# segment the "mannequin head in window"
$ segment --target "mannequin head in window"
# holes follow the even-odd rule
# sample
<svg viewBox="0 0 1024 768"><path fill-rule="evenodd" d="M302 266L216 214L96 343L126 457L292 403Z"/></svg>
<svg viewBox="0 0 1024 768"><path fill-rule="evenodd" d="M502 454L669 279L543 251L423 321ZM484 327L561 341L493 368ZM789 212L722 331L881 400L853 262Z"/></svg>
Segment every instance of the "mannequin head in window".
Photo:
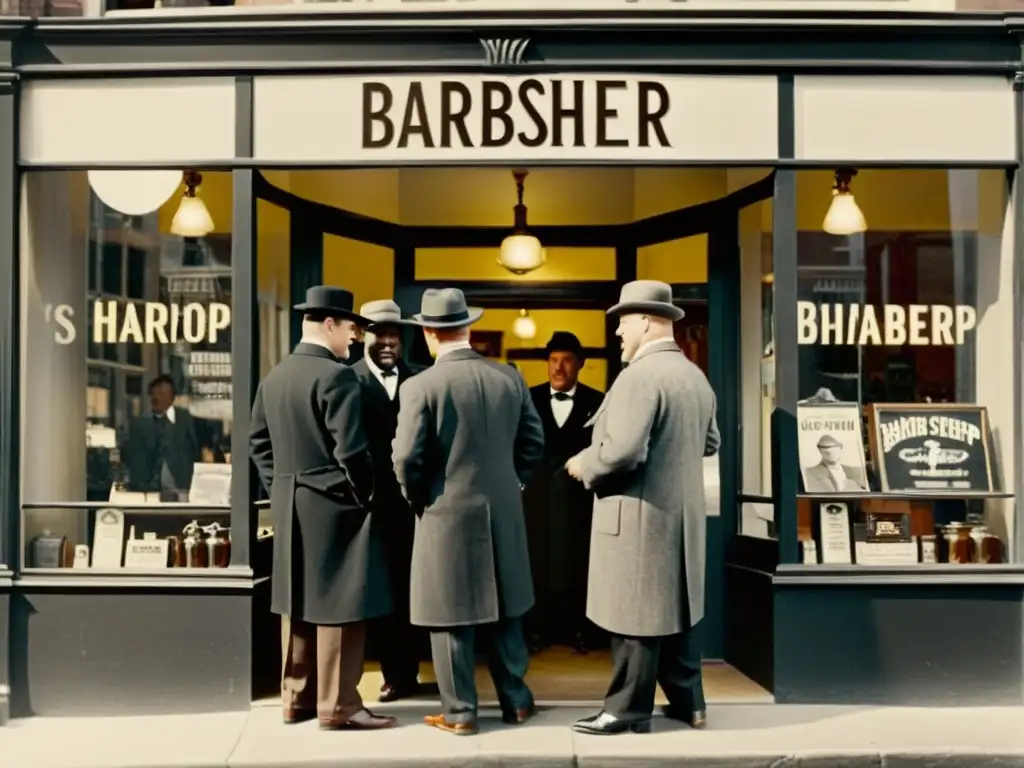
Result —
<svg viewBox="0 0 1024 768"><path fill-rule="evenodd" d="M356 339L358 328L356 324L351 318L337 317L319 313L308 313L304 315L302 326L302 342L316 344L326 347L339 359L348 359L351 345Z"/></svg>
<svg viewBox="0 0 1024 768"><path fill-rule="evenodd" d="M155 378L150 382L148 391L149 393L151 412L155 415L164 415L174 403L176 395L176 389L173 380L168 375L162 375Z"/></svg>
<svg viewBox="0 0 1024 768"><path fill-rule="evenodd" d="M375 326L365 331L364 336L365 351L370 360L383 371L390 371L394 369L402 355L402 335L400 327L394 324L383 323Z"/></svg>
<svg viewBox="0 0 1024 768"><path fill-rule="evenodd" d="M549 382L552 389L559 392L570 392L577 384L580 370L584 362L584 358L582 346L578 338L572 333L565 331L556 331L546 346Z"/></svg>

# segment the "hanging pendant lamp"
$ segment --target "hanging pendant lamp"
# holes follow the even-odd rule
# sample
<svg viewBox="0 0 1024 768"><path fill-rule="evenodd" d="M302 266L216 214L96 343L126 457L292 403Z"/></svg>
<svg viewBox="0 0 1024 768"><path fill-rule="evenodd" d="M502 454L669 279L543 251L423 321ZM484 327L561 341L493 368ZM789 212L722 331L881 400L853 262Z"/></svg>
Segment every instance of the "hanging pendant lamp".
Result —
<svg viewBox="0 0 1024 768"><path fill-rule="evenodd" d="M527 209L523 202L524 190L524 182L528 172L524 170L517 170L513 173L517 189L517 204L514 209L514 226L512 234L505 238L501 245L498 257L498 264L513 274L523 275L535 270L546 262L546 252L538 238L527 232Z"/></svg>

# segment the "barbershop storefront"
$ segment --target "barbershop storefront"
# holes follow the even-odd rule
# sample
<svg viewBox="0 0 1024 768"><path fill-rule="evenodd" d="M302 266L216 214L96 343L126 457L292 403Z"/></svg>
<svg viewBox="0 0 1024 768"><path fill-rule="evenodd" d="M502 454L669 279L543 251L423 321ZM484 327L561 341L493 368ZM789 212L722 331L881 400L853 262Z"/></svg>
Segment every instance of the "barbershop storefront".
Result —
<svg viewBox="0 0 1024 768"><path fill-rule="evenodd" d="M581 381L604 392L621 367L605 313L623 282L644 277L669 282L686 313L676 337L716 388L723 450L708 467L707 656L776 702L997 705L1024 701L1024 546L1017 532L1021 493L1024 198L1016 188L1024 137L1020 30L1000 15L761 15L743 19L658 11L656 25L637 13L375 14L360 13L151 16L4 23L9 52L0 99L0 717L231 711L273 693L280 667L279 629L269 609L271 523L247 451L249 411L257 383L297 340L292 306L312 283L345 284L360 302L391 297L412 313L425 287L456 284L486 312L472 343L484 354L515 365L531 385L547 381L542 350L553 330L572 330L587 350ZM508 248L517 202L528 208L527 228L544 248ZM423 350L410 335L405 355L422 359ZM565 700L555 681L547 698Z"/></svg>

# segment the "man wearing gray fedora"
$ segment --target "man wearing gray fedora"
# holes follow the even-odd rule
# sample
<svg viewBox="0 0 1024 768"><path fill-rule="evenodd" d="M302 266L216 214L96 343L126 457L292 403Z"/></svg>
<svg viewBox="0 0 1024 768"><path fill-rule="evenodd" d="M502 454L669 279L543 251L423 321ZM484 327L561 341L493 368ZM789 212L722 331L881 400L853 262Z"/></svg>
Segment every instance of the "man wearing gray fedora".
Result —
<svg viewBox="0 0 1024 768"><path fill-rule="evenodd" d="M626 368L619 374L593 418L592 444L566 462L567 472L595 492L587 605L587 618L611 633L614 671L601 713L575 722L574 731L597 734L649 731L658 683L669 700L664 714L701 728L706 720L701 670L706 534L703 458L717 453L720 440L715 418L715 396L705 376L682 352L674 340L673 323L685 314L672 303L671 286L658 281L640 280L623 285L618 303L607 311L620 319L617 331Z"/></svg>
<svg viewBox="0 0 1024 768"><path fill-rule="evenodd" d="M374 481L373 514L382 539L394 601L394 612L371 626L371 639L380 662L383 679L379 700L387 703L419 694L419 658L426 641L425 632L411 626L409 620L409 589L414 521L396 479L391 458L391 445L396 433L402 386L409 378L423 370L404 361L402 353L402 329L410 323L402 317L400 306L391 299L369 301L360 307L359 314L371 323L364 333L364 356L351 367L362 384L362 404L363 420L373 461Z"/></svg>
<svg viewBox="0 0 1024 768"><path fill-rule="evenodd" d="M491 674L506 723L524 723L535 711L533 697L524 680L529 660L521 619L535 603L520 490L544 453L544 431L522 376L509 367L486 360L469 346L469 327L483 315L481 309L468 307L463 293L457 289L425 290L420 313L412 319L422 330L436 364L405 383L392 454L396 477L417 518L412 554L411 623L430 628L433 664L441 696L442 712L425 718L426 724L460 736L477 732L477 695L474 675L476 638L487 647Z"/></svg>
<svg viewBox="0 0 1024 768"><path fill-rule="evenodd" d="M395 718L377 715L365 708L358 687L363 671L367 620L388 614L392 605L381 544L370 513L373 474L369 443L363 427L360 384L352 369L343 364L358 327L368 322L354 311L352 292L329 285L308 288L305 301L294 308L303 314L301 343L261 381L253 404L249 437L251 457L270 496L275 530L270 610L281 615L283 668L282 687L283 718L287 724L318 718L322 729L376 729L395 725Z"/></svg>

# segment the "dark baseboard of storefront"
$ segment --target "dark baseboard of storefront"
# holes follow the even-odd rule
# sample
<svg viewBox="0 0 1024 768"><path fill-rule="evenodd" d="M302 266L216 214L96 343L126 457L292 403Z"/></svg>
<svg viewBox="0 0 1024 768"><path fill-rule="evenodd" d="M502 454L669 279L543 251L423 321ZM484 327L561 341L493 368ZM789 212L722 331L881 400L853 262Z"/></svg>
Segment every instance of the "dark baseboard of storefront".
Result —
<svg viewBox="0 0 1024 768"><path fill-rule="evenodd" d="M774 688L773 627L773 575L778 555L777 541L736 535L729 542L725 556L724 573L724 657L725 661L770 692Z"/></svg>
<svg viewBox="0 0 1024 768"><path fill-rule="evenodd" d="M10 610L10 595L12 584L12 574L0 567L0 726L5 725L10 716L10 682L8 649L10 645L9 638Z"/></svg>
<svg viewBox="0 0 1024 768"><path fill-rule="evenodd" d="M95 716L169 714L249 710L251 699L252 572L240 569L236 574L226 570L216 576L136 578L86 576L82 578L35 576L16 579L11 597L10 619L11 716Z"/></svg>
<svg viewBox="0 0 1024 768"><path fill-rule="evenodd" d="M775 698L777 703L924 706L1011 706L1024 704L1024 570L1010 566L936 566L928 575L917 569L844 567L780 566L775 577Z"/></svg>

